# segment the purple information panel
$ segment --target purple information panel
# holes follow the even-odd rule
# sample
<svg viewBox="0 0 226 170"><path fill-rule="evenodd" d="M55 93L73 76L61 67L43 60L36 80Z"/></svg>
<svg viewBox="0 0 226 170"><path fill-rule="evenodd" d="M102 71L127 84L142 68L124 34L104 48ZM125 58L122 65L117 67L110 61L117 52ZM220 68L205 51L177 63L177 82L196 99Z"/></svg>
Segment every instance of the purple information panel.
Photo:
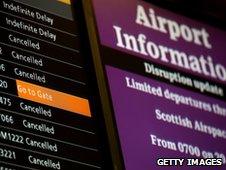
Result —
<svg viewBox="0 0 226 170"><path fill-rule="evenodd" d="M225 59L226 33L221 30L203 24L156 7L140 0L93 0L93 3L96 15L96 20L100 38L102 44L129 53L134 54L138 57L144 58L152 61L195 74L218 81L225 84L226 82L226 76Z"/></svg>
<svg viewBox="0 0 226 170"><path fill-rule="evenodd" d="M226 32L220 29L155 6L144 1L138 0L92 0L93 6L100 43L100 50L103 66L109 87L109 93L111 98L118 135L126 170L184 169L200 170L215 169L226 169L226 94L226 55L225 51L226 43Z"/></svg>
<svg viewBox="0 0 226 170"><path fill-rule="evenodd" d="M107 70L117 125L123 154L126 167L127 170L148 169L161 169L161 166L157 167L156 159L161 158L189 158L183 160L183 169L191 169L193 164L192 158L222 157L225 164L225 155L226 151L225 142L225 115L219 115L219 109L225 107L225 102L179 88L134 74L122 70L107 66ZM200 166L193 169L208 169L211 167ZM225 166L220 166L216 169L225 169ZM173 162L174 165L179 165L179 162ZM175 166L168 169L175 169Z"/></svg>

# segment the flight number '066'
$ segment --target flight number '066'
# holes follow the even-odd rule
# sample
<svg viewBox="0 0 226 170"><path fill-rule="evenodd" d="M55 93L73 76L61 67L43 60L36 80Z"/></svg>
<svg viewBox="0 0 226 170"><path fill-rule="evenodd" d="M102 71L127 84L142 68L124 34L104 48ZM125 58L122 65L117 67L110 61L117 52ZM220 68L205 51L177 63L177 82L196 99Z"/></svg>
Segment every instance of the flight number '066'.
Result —
<svg viewBox="0 0 226 170"><path fill-rule="evenodd" d="M14 122L14 120L12 116L5 114L0 113L0 121L4 123L13 124Z"/></svg>

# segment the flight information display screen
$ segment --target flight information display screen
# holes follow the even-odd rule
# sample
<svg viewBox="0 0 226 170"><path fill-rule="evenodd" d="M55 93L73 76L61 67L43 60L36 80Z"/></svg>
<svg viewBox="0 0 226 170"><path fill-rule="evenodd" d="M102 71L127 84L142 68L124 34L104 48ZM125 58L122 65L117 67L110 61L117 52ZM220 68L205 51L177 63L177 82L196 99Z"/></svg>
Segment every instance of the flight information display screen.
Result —
<svg viewBox="0 0 226 170"><path fill-rule="evenodd" d="M173 169L179 168L184 170L189 169L195 169L206 170L211 168L222 170L226 168L226 105L225 101L226 69L225 53L226 41L226 35L225 31L158 7L141 0L92 0L93 17L93 22L87 21L88 29L90 29L90 37L96 40L93 50L94 60L97 76L99 80L100 89L108 91L108 98L102 94L102 103L109 99L111 111L105 110L106 118L111 113L113 118L114 126L117 132L115 136L118 140L125 170L152 169ZM91 15L87 11L87 19L92 19ZM97 37L93 35L93 29L96 29ZM104 78L106 84L102 83Z"/></svg>
<svg viewBox="0 0 226 170"><path fill-rule="evenodd" d="M96 131L97 131L90 105L89 96L89 89L87 85L87 73L84 67L84 56L82 56L80 49L80 41L77 18L74 18L69 0L40 0L36 1L32 0L0 0L0 110L0 169L8 170L13 169L46 169L67 170L71 169L88 170L102 169L102 160L99 148L99 142Z"/></svg>

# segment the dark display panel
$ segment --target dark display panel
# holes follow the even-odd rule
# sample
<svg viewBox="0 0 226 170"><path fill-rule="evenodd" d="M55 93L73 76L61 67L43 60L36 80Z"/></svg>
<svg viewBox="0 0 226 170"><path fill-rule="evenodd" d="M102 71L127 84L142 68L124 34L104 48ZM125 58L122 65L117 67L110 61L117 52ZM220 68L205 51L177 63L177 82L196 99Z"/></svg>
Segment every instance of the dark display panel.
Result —
<svg viewBox="0 0 226 170"><path fill-rule="evenodd" d="M0 3L0 89L0 169L59 169L63 170L74 169L84 170L93 169L102 169L103 160L100 151L100 140L97 135L97 129L95 120L90 107L88 83L84 57L81 53L81 45L77 18L74 19L70 1L66 0L43 0L39 1L27 0L1 0Z"/></svg>
<svg viewBox="0 0 226 170"><path fill-rule="evenodd" d="M226 116L225 92L226 76L225 48L226 42L226 32L223 30L156 6L141 0L107 0L91 0L84 3L87 25L91 42L94 63L108 132L115 165L118 169L134 170L141 169L181 169L185 170L190 169L194 170L225 169L226 159L226 128L225 124Z"/></svg>

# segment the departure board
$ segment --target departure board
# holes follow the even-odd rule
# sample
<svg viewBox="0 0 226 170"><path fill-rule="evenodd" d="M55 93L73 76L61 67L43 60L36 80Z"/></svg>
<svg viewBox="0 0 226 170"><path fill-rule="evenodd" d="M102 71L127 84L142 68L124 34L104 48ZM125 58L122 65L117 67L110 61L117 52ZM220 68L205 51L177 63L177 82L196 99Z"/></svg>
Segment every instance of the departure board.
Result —
<svg viewBox="0 0 226 170"><path fill-rule="evenodd" d="M99 148L99 143L96 131L97 131L90 105L87 81L87 73L84 67L84 57L81 53L80 38L78 28L78 21L72 10L70 1L68 0L0 0L0 170L25 169L53 169L62 170L77 169L81 170L102 169L102 160Z"/></svg>
<svg viewBox="0 0 226 170"><path fill-rule="evenodd" d="M83 2L93 55L93 62L95 66L105 118L107 128L115 165L118 169L135 170L173 170L177 169L186 170L205 170L214 169L223 170L226 166L226 105L225 101L226 75L225 49L226 45L226 31L222 29L166 9L141 0L89 0Z"/></svg>

